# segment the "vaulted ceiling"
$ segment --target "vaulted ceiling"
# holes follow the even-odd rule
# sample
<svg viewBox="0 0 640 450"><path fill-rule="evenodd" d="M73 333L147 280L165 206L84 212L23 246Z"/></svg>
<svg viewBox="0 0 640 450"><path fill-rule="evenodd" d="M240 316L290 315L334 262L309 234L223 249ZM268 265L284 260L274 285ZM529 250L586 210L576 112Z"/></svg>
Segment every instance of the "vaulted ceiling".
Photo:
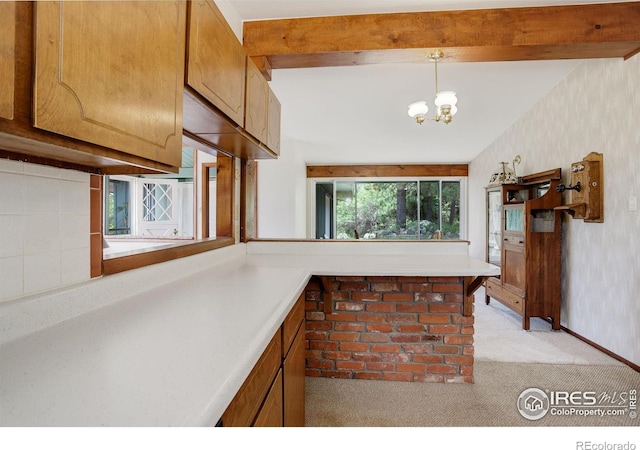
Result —
<svg viewBox="0 0 640 450"><path fill-rule="evenodd" d="M605 3L597 1L582 1L580 6L571 1L474 1L404 0L382 1L229 0L231 4L245 21L243 35L245 49L263 69L283 107L283 138L291 143L284 149L298 149L307 163L386 163L469 162L586 58L631 58L640 48L640 2ZM426 56L434 48L442 48L446 57L438 65L439 89L457 91L459 111L451 124L427 122L419 126L407 116L407 105L418 99L433 104L435 69Z"/></svg>

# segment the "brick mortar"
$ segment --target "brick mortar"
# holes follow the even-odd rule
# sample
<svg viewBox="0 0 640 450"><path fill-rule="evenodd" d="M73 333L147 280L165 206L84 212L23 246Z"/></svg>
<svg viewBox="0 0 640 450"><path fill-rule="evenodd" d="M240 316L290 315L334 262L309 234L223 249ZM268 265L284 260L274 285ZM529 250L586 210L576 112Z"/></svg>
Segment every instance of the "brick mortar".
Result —
<svg viewBox="0 0 640 450"><path fill-rule="evenodd" d="M440 382L473 383L473 330L474 318L462 316L464 286L462 277L394 277L342 276L329 278L327 285L331 286L332 313L325 315L323 286L314 276L305 289L306 311L306 376L359 379L394 380L420 382Z"/></svg>

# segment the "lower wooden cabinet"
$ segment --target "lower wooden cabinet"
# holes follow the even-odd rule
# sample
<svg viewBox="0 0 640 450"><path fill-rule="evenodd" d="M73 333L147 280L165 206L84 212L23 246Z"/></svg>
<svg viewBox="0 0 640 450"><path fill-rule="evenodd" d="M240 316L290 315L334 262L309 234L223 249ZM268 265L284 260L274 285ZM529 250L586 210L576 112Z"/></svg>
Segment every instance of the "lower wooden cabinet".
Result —
<svg viewBox="0 0 640 450"><path fill-rule="evenodd" d="M271 427L292 426L305 426L305 355L304 314L304 294L302 294L250 373L222 416L222 426L240 427L257 426Z"/></svg>
<svg viewBox="0 0 640 450"><path fill-rule="evenodd" d="M291 427L303 427L305 424L305 348L304 321L299 328L293 343L283 362L284 386L284 426Z"/></svg>
<svg viewBox="0 0 640 450"><path fill-rule="evenodd" d="M261 408L254 422L253 426L258 427L283 427L283 377L282 370L279 370L275 380Z"/></svg>
<svg viewBox="0 0 640 450"><path fill-rule="evenodd" d="M223 426L234 426L245 427L253 425L265 399L270 390L274 380L280 369L281 363L281 340L278 334L271 341L247 378L222 416Z"/></svg>

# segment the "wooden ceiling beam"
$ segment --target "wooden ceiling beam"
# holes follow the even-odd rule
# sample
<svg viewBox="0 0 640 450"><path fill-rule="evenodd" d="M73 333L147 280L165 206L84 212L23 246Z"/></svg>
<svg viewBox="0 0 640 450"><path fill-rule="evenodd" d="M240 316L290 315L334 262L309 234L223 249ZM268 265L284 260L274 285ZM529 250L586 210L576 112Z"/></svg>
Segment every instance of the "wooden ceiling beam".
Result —
<svg viewBox="0 0 640 450"><path fill-rule="evenodd" d="M249 56L266 58L273 69L426 61L428 53L435 48L443 48L447 60L469 62L629 57L640 50L640 2L583 5L427 12L356 15L253 21L244 23L244 46Z"/></svg>

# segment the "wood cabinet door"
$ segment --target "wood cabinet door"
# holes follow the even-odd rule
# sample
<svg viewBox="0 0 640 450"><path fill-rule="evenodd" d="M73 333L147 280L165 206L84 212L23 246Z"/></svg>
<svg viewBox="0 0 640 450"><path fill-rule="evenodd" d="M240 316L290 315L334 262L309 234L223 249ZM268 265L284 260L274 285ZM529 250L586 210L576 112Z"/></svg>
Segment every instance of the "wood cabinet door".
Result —
<svg viewBox="0 0 640 450"><path fill-rule="evenodd" d="M0 117L11 120L14 116L15 56L15 41L16 11L14 2L0 2Z"/></svg>
<svg viewBox="0 0 640 450"><path fill-rule="evenodd" d="M182 103L184 84L184 62L186 19L186 4L182 2L131 1L115 2L38 2L36 13L34 103L34 126L49 131L177 167L181 164L182 131Z"/></svg>
<svg viewBox="0 0 640 450"><path fill-rule="evenodd" d="M281 104L273 92L269 89L268 123L268 135L266 144L269 149L273 151L276 155L280 154L281 124Z"/></svg>
<svg viewBox="0 0 640 450"><path fill-rule="evenodd" d="M227 408L222 417L224 427L247 427L253 424L260 408L267 394L271 388L272 383L280 369L282 359L281 338L280 333L276 333L251 372Z"/></svg>
<svg viewBox="0 0 640 450"><path fill-rule="evenodd" d="M246 88L245 130L262 143L267 143L267 130L269 98L269 87L265 78L252 60L247 57Z"/></svg>
<svg viewBox="0 0 640 450"><path fill-rule="evenodd" d="M260 410L257 415L253 427L283 427L283 381L282 370L280 370L277 375L275 380Z"/></svg>
<svg viewBox="0 0 640 450"><path fill-rule="evenodd" d="M244 127L245 87L246 55L239 41L227 23L225 19L213 1L195 1L190 3L190 23L188 33L188 40L187 84L224 113L239 126Z"/></svg>
<svg viewBox="0 0 640 450"><path fill-rule="evenodd" d="M304 323L300 327L283 365L284 371L284 426L289 427L303 427L305 423L305 341L304 336L305 332Z"/></svg>
<svg viewBox="0 0 640 450"><path fill-rule="evenodd" d="M504 287L522 296L525 294L526 274L526 262L524 246L522 245L513 245L506 243L503 245L502 260L503 261L501 278Z"/></svg>

